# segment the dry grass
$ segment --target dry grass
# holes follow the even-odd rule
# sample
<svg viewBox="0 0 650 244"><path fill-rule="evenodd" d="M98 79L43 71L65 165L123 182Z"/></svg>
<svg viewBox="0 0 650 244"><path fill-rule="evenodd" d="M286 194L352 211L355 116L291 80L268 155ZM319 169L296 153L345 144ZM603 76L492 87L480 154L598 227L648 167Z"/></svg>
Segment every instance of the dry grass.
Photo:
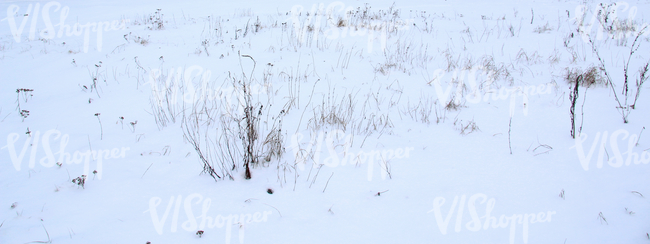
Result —
<svg viewBox="0 0 650 244"><path fill-rule="evenodd" d="M581 74L582 76L580 86L584 87L601 86L607 86L607 82L601 75L599 68L592 65L584 69L584 70L579 67L569 68L565 68L564 78L568 85L574 86L577 79Z"/></svg>

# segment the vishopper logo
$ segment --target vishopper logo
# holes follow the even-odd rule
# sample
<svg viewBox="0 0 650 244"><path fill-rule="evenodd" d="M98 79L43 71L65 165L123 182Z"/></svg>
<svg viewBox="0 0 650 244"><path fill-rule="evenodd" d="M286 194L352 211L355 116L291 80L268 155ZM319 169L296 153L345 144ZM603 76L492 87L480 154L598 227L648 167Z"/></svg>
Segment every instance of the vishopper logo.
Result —
<svg viewBox="0 0 650 244"><path fill-rule="evenodd" d="M462 104L463 100L467 102L475 104L483 102L503 100L510 99L510 115L514 114L517 97L522 97L523 111L524 115L528 115L528 108L529 96L547 94L551 94L552 90L557 86L553 83L541 84L537 86L531 85L527 86L501 87L497 90L492 87L494 80L494 72L479 66L469 69L457 70L450 74L441 68L434 71L434 78L428 83L433 85L439 101L445 105L451 102L455 104ZM446 88L443 88L442 81L447 79L448 74L450 79ZM464 95L465 90L470 91Z"/></svg>
<svg viewBox="0 0 650 244"><path fill-rule="evenodd" d="M491 216L497 201L493 198L488 199L487 194L474 194L467 199L467 195L462 195L459 202L459 197L456 195L445 218L442 213L442 207L447 200L443 197L436 197L433 202L433 208L426 213L434 212L436 222L440 231L443 235L447 235L447 229L456 209L457 213L455 222L454 231L458 234L462 229L462 223L466 203L471 220L465 224L465 228L469 231L476 232L482 230L505 228L509 227L510 231L509 240L509 244L514 244L517 230L517 225L521 225L523 242L528 243L529 224L549 222L552 220L552 215L557 213L553 211L525 214L513 214L510 216L503 215L499 216L498 221L496 216ZM477 209L478 204L485 204L485 213L481 218Z"/></svg>
<svg viewBox="0 0 650 244"><path fill-rule="evenodd" d="M590 19L587 20L589 8L587 5L580 5L575 8L575 17L571 18L578 24L578 30L584 42L589 44L589 39L591 35L596 34L596 40L611 39L618 40L636 36L640 34L647 37L649 33L647 23L637 24L634 20L636 17L638 10L636 6L631 6L626 2L617 2L608 4L604 3L599 3L591 13ZM624 14L627 13L627 19L620 19L618 14ZM567 11L567 16L571 13ZM594 32L594 27L598 29Z"/></svg>
<svg viewBox="0 0 650 244"><path fill-rule="evenodd" d="M409 30L414 21L412 20L400 20L393 18L389 20L378 20L374 18L370 18L368 11L362 11L365 18L357 23L352 23L350 18L353 14L358 13L359 8L355 8L351 6L346 6L343 2L337 1L329 4L325 9L325 3L313 4L310 11L302 11L307 9L301 5L294 5L291 10L292 17L286 21L291 21L295 34L301 44L305 43L311 34L312 40L317 41L322 30L324 37L330 40L340 38L363 36L367 36L367 47L368 53L372 53L374 48L375 34L380 37L381 52L386 50L387 33L405 30ZM302 15L307 16L305 20L300 20Z"/></svg>
<svg viewBox="0 0 650 244"><path fill-rule="evenodd" d="M171 68L167 70L153 69L149 73L149 80L146 84L151 85L152 94L160 107L163 103L176 104L183 102L193 104L200 101L222 101L226 103L226 107L231 107L236 104L242 112L245 97L243 88L236 86L221 86L216 88L209 86L214 82L210 82L212 71L197 65L193 65L187 68L183 67ZM267 94L268 86L253 84L248 88L251 95Z"/></svg>
<svg viewBox="0 0 650 244"><path fill-rule="evenodd" d="M7 20L13 37L16 42L20 43L23 32L26 25L31 18L31 23L28 38L31 41L35 39L39 15L41 15L45 26L39 33L41 39L46 40L51 40L55 38L61 38L65 32L66 37L84 35L84 53L88 52L90 36L90 32L96 32L97 50L101 52L102 48L103 32L114 30L125 30L125 23L130 22L124 19L120 21L115 20L111 22L106 21L94 22L88 22L82 25L76 23L72 26L65 23L70 11L69 6L61 7L60 2L52 1L43 5L41 10L41 3L29 4L24 14L18 14L20 6L13 4L7 8L7 17L1 20ZM53 24L50 14L60 11L58 24ZM18 27L16 18L22 18ZM54 28L58 26L58 31Z"/></svg>
<svg viewBox="0 0 650 244"><path fill-rule="evenodd" d="M40 142L42 141L42 146L45 156L38 161L44 167L49 168L55 165L72 164L79 164L83 162L84 166L84 175L89 175L90 169L90 160L96 161L97 178L101 180L103 171L103 160L108 159L112 159L125 158L126 151L131 149L127 147L100 150L88 150L84 152L76 151L72 154L66 152L66 148L70 139L68 134L63 135L60 131L52 129L47 131L41 136L40 131L30 132L24 142L20 153L17 152L15 143L20 139L21 135L17 133L12 133L7 136L7 145L1 149L7 148L12 164L17 171L21 170L23 162L27 149L31 147L29 162L29 168L34 169L36 162L36 157ZM52 136L54 140L59 139L59 151L52 151L51 142ZM57 153L59 155L58 160L54 157Z"/></svg>
<svg viewBox="0 0 650 244"><path fill-rule="evenodd" d="M316 137L312 136L308 142L302 142L305 136L301 133L294 134L291 138L291 146L297 165L300 170L304 170L304 167L310 158L313 162L312 167L318 167L322 166L333 167L351 165L367 164L368 167L367 176L368 181L372 181L376 162L380 168L381 176L384 180L390 173L390 160L395 159L409 158L411 152L415 148L409 147L393 149L373 150L367 152L362 150L356 151L351 150L352 142L352 134L347 134L341 130L326 131L319 131ZM322 144L325 144L329 156L325 158L321 163ZM343 147L342 153L336 150L337 147Z"/></svg>
<svg viewBox="0 0 650 244"><path fill-rule="evenodd" d="M620 129L609 134L608 131L601 132L597 132L592 142L588 152L585 155L585 146L583 145L589 138L586 133L582 133L579 137L575 139L575 145L571 147L576 149L580 163L585 171L589 170L594 152L598 147L598 158L595 166L599 169L603 167L604 159L611 167L618 168L624 165L629 166L633 163L636 165L650 163L650 148L639 152L635 150L638 144L639 138L636 134L631 134L626 130ZM619 147L619 138L624 141L627 140L627 150L622 151ZM611 147L611 151L607 151L607 147L608 141ZM624 159L623 155L627 155ZM607 157L606 161L605 156Z"/></svg>
<svg viewBox="0 0 650 244"><path fill-rule="evenodd" d="M225 227L225 243L229 244L231 240L233 225L238 231L239 242L244 244L245 230L246 225L253 223L267 222L268 217L273 211L267 211L243 214L230 214L226 216L218 215L213 217L208 214L212 202L210 198L204 198L201 194L195 193L188 196L183 200L182 194L177 197L171 196L168 203L164 209L164 213L160 216L158 209L163 200L159 197L152 197L149 201L149 209L143 212L145 213L149 212L155 229L158 234L162 236L165 224L173 206L174 210L169 230L173 233L177 231L181 205L187 218L181 225L182 229L189 232L193 232L202 231L203 234L207 228L221 228ZM201 206L201 211L200 215L196 216L192 206Z"/></svg>

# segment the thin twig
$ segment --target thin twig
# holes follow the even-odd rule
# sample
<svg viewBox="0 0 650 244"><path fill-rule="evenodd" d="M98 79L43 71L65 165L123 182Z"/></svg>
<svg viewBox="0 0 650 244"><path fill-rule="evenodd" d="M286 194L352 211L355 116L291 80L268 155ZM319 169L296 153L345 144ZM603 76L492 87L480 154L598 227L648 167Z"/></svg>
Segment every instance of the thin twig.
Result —
<svg viewBox="0 0 650 244"><path fill-rule="evenodd" d="M608 223L604 216L603 217L603 213L601 212L599 212L599 218L601 221L601 225L603 220L608 226Z"/></svg>
<svg viewBox="0 0 650 244"><path fill-rule="evenodd" d="M593 42L590 37L589 40L590 44L591 42L592 50L596 55L601 65L601 69L605 75L607 79L607 82L613 93L615 98L615 101L619 104L618 109L617 109L622 116L625 123L627 123L627 116L623 110L624 108L620 101L616 92L614 86L612 79L607 71L605 67L605 63L604 62L600 56L594 42Z"/></svg>
<svg viewBox="0 0 650 244"><path fill-rule="evenodd" d="M574 87L572 92L569 97L569 98L571 102L570 112L571 128L570 133L572 138L575 139L576 134L576 130L575 119L576 119L575 112L575 108L579 94L579 87L580 83L583 79L583 75L580 75L576 78Z"/></svg>
<svg viewBox="0 0 650 244"><path fill-rule="evenodd" d="M328 185L328 184L334 173L333 171L330 177L329 177L323 190L323 194L324 193Z"/></svg>
<svg viewBox="0 0 650 244"><path fill-rule="evenodd" d="M641 196L642 197L644 197L643 194L639 193L641 192L635 191L631 191L631 193L635 193Z"/></svg>
<svg viewBox="0 0 650 244"><path fill-rule="evenodd" d="M312 181L309 187L310 189L311 187L317 178L318 175L323 165L321 165L323 164L319 165L319 167L315 175L315 176Z"/></svg>
<svg viewBox="0 0 650 244"><path fill-rule="evenodd" d="M89 148L91 152L93 151L92 148L91 143L89 137L89 135L87 135L88 142L89 144Z"/></svg>
<svg viewBox="0 0 650 244"><path fill-rule="evenodd" d="M100 136L100 140L103 140L103 128L99 115L101 114L99 113L95 113L94 116L96 116L98 119L100 126L100 132L101 132Z"/></svg>
<svg viewBox="0 0 650 244"><path fill-rule="evenodd" d="M310 99L304 109L302 115L301 113L301 117L299 121L298 127L295 133L298 133L298 131L300 127L301 122L305 112L307 111L307 105L308 107L311 102L311 98L312 99L316 84L321 80L319 78L314 84L312 90L312 92L310 96Z"/></svg>
<svg viewBox="0 0 650 244"><path fill-rule="evenodd" d="M45 231L48 238L48 241L38 241L26 242L29 243L50 243L53 241L50 238L49 234L47 230L42 223L41 223Z"/></svg>
<svg viewBox="0 0 650 244"><path fill-rule="evenodd" d="M143 177L149 169L153 164L152 162L151 164L145 171L141 177L142 180Z"/></svg>
<svg viewBox="0 0 650 244"><path fill-rule="evenodd" d="M381 196L381 194L390 191L388 190L384 190L386 191L379 192L376 194L374 195L377 196Z"/></svg>
<svg viewBox="0 0 650 244"><path fill-rule="evenodd" d="M282 216L279 210L275 207L271 205L264 203L262 203L273 208L277 211L278 211L279 215L280 215L281 218Z"/></svg>
<svg viewBox="0 0 650 244"><path fill-rule="evenodd" d="M588 87L586 87L585 90L584 94L583 103L581 109L581 119L580 126L578 132L578 134L580 137L583 126L584 118L584 105L586 101L586 94L587 96Z"/></svg>
<svg viewBox="0 0 650 244"><path fill-rule="evenodd" d="M644 126L641 131L638 138L637 137L637 141L635 145L636 146L640 145L639 144L639 141L641 137L642 133L645 128L645 126Z"/></svg>
<svg viewBox="0 0 650 244"><path fill-rule="evenodd" d="M510 117L509 124L508 137L509 147L510 153L512 156L511 141L511 127L512 117Z"/></svg>
<svg viewBox="0 0 650 244"><path fill-rule="evenodd" d="M531 24L530 22L531 26L533 24L534 16L534 12L532 8L531 9Z"/></svg>

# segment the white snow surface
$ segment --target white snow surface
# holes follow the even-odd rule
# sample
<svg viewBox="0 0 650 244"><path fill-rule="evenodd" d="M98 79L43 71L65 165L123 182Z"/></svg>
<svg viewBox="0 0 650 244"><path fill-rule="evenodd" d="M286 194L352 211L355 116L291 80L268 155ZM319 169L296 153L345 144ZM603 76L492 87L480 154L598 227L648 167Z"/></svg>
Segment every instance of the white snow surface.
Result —
<svg viewBox="0 0 650 244"><path fill-rule="evenodd" d="M0 243L496 243L646 243L650 241L650 130L650 86L637 87L644 66L650 59L650 1L611 2L585 1L329 1L87 1L3 1L0 5L0 215ZM599 84L580 86L576 106L576 139L571 138L570 99L575 86L566 79L568 71L594 68ZM245 179L243 138L248 138L244 107L247 96L251 103L257 135L253 149L258 163L250 165L251 179ZM193 128L197 129L198 147L220 178L205 173L202 159L189 138ZM281 155L271 155L270 135L278 135ZM628 96L624 95L625 67L628 71ZM86 174L84 187L71 181ZM626 124L621 114L629 112ZM606 84L608 74L614 87Z"/></svg>

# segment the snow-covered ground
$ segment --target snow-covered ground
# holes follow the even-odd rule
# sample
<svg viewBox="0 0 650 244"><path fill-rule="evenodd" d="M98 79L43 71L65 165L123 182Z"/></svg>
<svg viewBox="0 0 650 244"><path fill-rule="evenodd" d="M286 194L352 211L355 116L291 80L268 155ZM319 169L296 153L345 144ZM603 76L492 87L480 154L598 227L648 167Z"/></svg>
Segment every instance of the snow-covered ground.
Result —
<svg viewBox="0 0 650 244"><path fill-rule="evenodd" d="M7 1L0 3L0 208L0 243L463 243L650 243L650 131L650 92L644 70L650 58L650 4L646 1L615 2L579 1L381 1L367 2L269 1L223 2L205 1L88 1L55 2ZM575 116L575 140L572 136L572 106Z"/></svg>

